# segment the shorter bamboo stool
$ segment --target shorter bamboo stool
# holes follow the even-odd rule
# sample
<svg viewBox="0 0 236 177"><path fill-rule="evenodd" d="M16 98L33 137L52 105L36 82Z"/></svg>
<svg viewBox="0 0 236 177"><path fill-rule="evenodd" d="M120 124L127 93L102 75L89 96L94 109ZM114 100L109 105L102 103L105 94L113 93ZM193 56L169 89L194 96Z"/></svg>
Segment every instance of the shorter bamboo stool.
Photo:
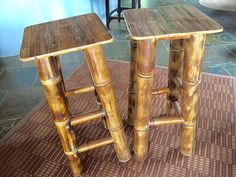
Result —
<svg viewBox="0 0 236 177"><path fill-rule="evenodd" d="M112 42L112 37L108 31L104 26L96 14L88 14L40 24L27 27L24 31L24 36L20 53L20 59L24 62L34 60L38 70L40 79L45 91L47 97L48 103L53 115L55 125L60 138L65 153L68 158L74 176L80 176L82 172L82 165L79 153L93 149L102 146L113 143L118 158L121 162L125 162L129 160L131 156L129 151L125 134L123 127L123 123L120 117L112 86L110 77L101 46L103 44ZM83 49L86 56L86 60L88 65L93 82L93 85L87 87L70 90L65 90L65 86L63 80L60 62L59 55ZM76 139L72 127L82 123L104 117L106 125L112 137L110 137L85 144L78 147L75 141ZM101 104L101 110L95 111L87 115L83 115L74 118L70 117L68 106L67 97L88 92L95 91L98 97L99 104Z"/></svg>
<svg viewBox="0 0 236 177"><path fill-rule="evenodd" d="M136 159L142 161L146 158L148 149L149 129L150 127L168 124L182 124L181 129L181 142L180 149L183 155L188 156L192 154L197 114L198 110L199 88L199 84L201 80L201 64L204 52L205 38L206 34L220 32L224 29L221 26L194 7L190 5L179 5L175 6L166 6L155 9L137 9L124 11L124 18L131 37L130 45L131 49L130 77L129 90L129 103L128 116L129 124L134 125L134 152ZM155 52L157 43L162 40L170 40L169 66L168 83L168 87L164 88L153 89L155 58ZM152 97L161 94L167 94L167 108L165 117L157 117L151 118L150 110Z"/></svg>

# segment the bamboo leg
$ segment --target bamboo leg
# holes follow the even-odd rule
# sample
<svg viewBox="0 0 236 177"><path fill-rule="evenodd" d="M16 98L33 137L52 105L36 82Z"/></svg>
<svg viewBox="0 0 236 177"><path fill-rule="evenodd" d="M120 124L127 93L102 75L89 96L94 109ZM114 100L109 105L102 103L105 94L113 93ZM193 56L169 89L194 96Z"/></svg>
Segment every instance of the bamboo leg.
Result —
<svg viewBox="0 0 236 177"><path fill-rule="evenodd" d="M70 126L70 120L68 107L67 102L65 95L65 89L61 75L60 66L60 60L56 57L51 57L43 59L36 60L36 66L38 70L40 78L46 94L49 106L52 112L54 120L55 125L61 140L64 151L69 160L70 165L73 172L74 176L80 176L82 171L82 165L80 157L78 156L76 143L75 142L75 135Z"/></svg>
<svg viewBox="0 0 236 177"><path fill-rule="evenodd" d="M195 131L196 120L198 109L198 98L199 100L198 88L201 78L201 65L204 52L205 39L205 35L201 34L196 34L185 40L184 46L184 50L183 71L182 79L183 81L183 87L181 95L182 95L181 104L182 113L184 121L185 121L181 129L181 146L180 148L183 155L190 156L192 153Z"/></svg>
<svg viewBox="0 0 236 177"><path fill-rule="evenodd" d="M126 137L123 126L123 123L120 117L114 93L111 82L110 77L101 46L93 46L95 47L91 47L84 50L86 57L87 63L93 80L96 90L101 102L102 106L104 109L106 113L107 117L106 121L107 125L107 127L111 135L114 142L114 145L117 156L120 161L125 162L129 160L131 156L130 153L127 142Z"/></svg>
<svg viewBox="0 0 236 177"><path fill-rule="evenodd" d="M170 45L169 62L168 84L168 89L169 87L170 92L167 96L167 114L168 116L172 116L176 115L175 109L173 108L172 103L179 100L180 95L177 89L178 89L175 83L174 82L174 78L178 77L181 78L182 69L182 65L184 54L183 44L184 40L182 39L178 40L174 40L170 41Z"/></svg>
<svg viewBox="0 0 236 177"><path fill-rule="evenodd" d="M132 40L131 42L130 40L130 47L131 47L130 51L131 55L130 68L129 85L128 106L128 123L129 125L133 125L134 123L134 118L135 100L135 86L136 80L135 82L136 73L135 75L136 70L137 50L137 46L136 41Z"/></svg>
<svg viewBox="0 0 236 177"><path fill-rule="evenodd" d="M149 40L137 41L137 53L136 78L135 101L135 108L134 131L134 150L135 158L140 161L144 161L147 156L148 147L149 129L149 119L150 115L153 84L154 77L155 57L155 51L156 43L154 38Z"/></svg>
<svg viewBox="0 0 236 177"><path fill-rule="evenodd" d="M96 99L97 102L97 106L98 104L101 109L102 107L102 106L98 95L96 89L94 92L97 100ZM107 128L106 117L104 117L106 116L102 117L102 121L103 121L104 128Z"/></svg>

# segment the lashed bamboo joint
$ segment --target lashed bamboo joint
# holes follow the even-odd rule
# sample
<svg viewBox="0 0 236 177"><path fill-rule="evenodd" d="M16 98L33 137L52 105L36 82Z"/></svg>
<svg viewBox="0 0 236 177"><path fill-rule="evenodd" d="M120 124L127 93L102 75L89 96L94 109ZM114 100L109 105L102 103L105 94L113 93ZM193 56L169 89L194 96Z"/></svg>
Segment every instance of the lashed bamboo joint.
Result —
<svg viewBox="0 0 236 177"><path fill-rule="evenodd" d="M101 118L107 115L106 114L103 110L100 111L94 111L94 112L83 115L80 116L75 118L71 118L71 125L74 126L79 124L84 123L88 121L94 120L100 118Z"/></svg>
<svg viewBox="0 0 236 177"><path fill-rule="evenodd" d="M182 79L178 76L179 77L174 77L173 80L173 82L178 89L182 89L183 87Z"/></svg>
<svg viewBox="0 0 236 177"><path fill-rule="evenodd" d="M109 138L105 138L100 140L96 140L80 146L78 148L78 153L81 153L87 151L103 146L113 143L113 140L110 136Z"/></svg>
<svg viewBox="0 0 236 177"><path fill-rule="evenodd" d="M81 94L93 91L95 90L95 88L92 84L92 86L84 87L83 88L73 89L66 91L66 95L67 97Z"/></svg>

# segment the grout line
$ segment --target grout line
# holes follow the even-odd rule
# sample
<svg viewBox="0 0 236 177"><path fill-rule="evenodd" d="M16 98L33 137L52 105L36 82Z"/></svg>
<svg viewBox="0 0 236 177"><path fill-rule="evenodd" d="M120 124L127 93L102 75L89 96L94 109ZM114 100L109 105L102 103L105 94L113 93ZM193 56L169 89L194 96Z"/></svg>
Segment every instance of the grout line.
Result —
<svg viewBox="0 0 236 177"><path fill-rule="evenodd" d="M0 107L4 101L6 96L7 96L9 91L7 89L6 92L3 97L0 103Z"/></svg>
<svg viewBox="0 0 236 177"><path fill-rule="evenodd" d="M226 72L227 73L231 76L233 75L223 66L221 66Z"/></svg>

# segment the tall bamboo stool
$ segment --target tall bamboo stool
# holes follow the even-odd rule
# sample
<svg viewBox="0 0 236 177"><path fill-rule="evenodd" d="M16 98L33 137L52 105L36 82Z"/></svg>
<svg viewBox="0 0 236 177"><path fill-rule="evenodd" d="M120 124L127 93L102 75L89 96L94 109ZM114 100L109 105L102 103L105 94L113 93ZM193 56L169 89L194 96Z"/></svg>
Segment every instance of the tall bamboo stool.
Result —
<svg viewBox="0 0 236 177"><path fill-rule="evenodd" d="M199 90L199 86L201 79L201 66L204 50L205 40L206 34L220 32L224 29L221 26L194 7L190 5L179 5L175 6L166 6L155 9L137 9L124 11L124 16L131 38L130 44L131 48L130 80L129 87L129 116L128 114L129 123L134 125L134 151L136 159L142 161L147 157L148 148L149 128L153 126L157 126L165 124L182 124L181 129L181 142L180 149L183 155L190 156L192 153L198 108ZM168 88L163 88L153 89L154 72L155 62L155 52L157 43L162 40L170 40L169 66L168 83ZM152 97L161 94L167 94L167 108L165 116L152 118L150 113Z"/></svg>
<svg viewBox="0 0 236 177"><path fill-rule="evenodd" d="M88 14L50 22L36 25L25 28L23 40L20 55L20 59L24 62L34 60L38 70L40 79L45 91L47 97L48 103L53 115L55 125L61 140L64 151L69 160L70 165L73 172L74 176L80 176L82 171L82 165L79 153L83 152L102 146L113 143L118 158L121 162L125 162L130 159L130 155L124 130L122 121L119 114L110 77L101 45L112 42L112 37L100 20L95 14ZM93 82L92 86L70 90L65 90L65 86L63 80L60 62L59 55L83 49L86 56L86 60L88 65ZM76 139L72 127L82 123L104 117L106 117L105 121L111 137L91 142L78 147L75 141ZM68 106L67 97L88 92L96 91L101 104L101 110L95 111L87 115L83 115L74 118L70 117Z"/></svg>

